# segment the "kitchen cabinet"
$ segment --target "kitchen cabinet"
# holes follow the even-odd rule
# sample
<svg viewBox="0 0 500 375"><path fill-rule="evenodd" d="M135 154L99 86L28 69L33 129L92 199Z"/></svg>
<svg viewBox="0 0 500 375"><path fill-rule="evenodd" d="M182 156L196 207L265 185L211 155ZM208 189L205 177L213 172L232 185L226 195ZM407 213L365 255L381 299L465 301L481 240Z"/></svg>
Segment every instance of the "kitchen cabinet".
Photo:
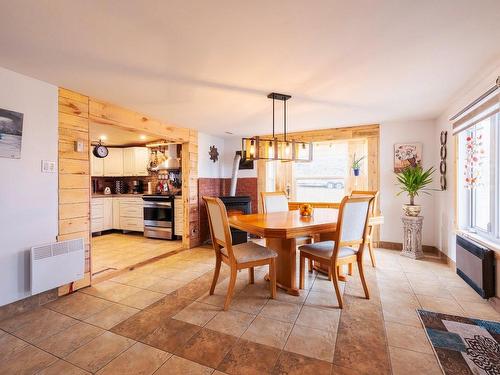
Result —
<svg viewBox="0 0 500 375"><path fill-rule="evenodd" d="M105 198L100 198L103 202L103 230L109 230L113 229L113 200L110 196Z"/></svg>
<svg viewBox="0 0 500 375"><path fill-rule="evenodd" d="M142 196L132 197L108 197L92 198L91 207L91 223L92 233L114 229L134 231L143 231L143 205Z"/></svg>
<svg viewBox="0 0 500 375"><path fill-rule="evenodd" d="M144 231L143 212L143 202L141 197L136 198L134 197L132 198L120 198L119 205L119 213L120 229L124 230L137 231Z"/></svg>
<svg viewBox="0 0 500 375"><path fill-rule="evenodd" d="M103 168L104 176L123 176L123 148L108 148L108 156L103 159L104 163Z"/></svg>
<svg viewBox="0 0 500 375"><path fill-rule="evenodd" d="M91 229L92 233L104 231L104 203L102 199L92 199L91 204Z"/></svg>
<svg viewBox="0 0 500 375"><path fill-rule="evenodd" d="M91 155L91 176L104 176L104 159L102 158L98 158L92 154Z"/></svg>
<svg viewBox="0 0 500 375"><path fill-rule="evenodd" d="M120 224L120 209L119 211L120 202L119 198L113 198L112 201L112 221L113 229L121 229Z"/></svg>
<svg viewBox="0 0 500 375"><path fill-rule="evenodd" d="M174 232L175 236L182 236L183 234L183 223L184 211L183 200L181 196L177 197L176 195L174 202Z"/></svg>
<svg viewBox="0 0 500 375"><path fill-rule="evenodd" d="M148 172L147 168L149 163L149 151L147 147L131 147L123 149L123 176L148 176Z"/></svg>

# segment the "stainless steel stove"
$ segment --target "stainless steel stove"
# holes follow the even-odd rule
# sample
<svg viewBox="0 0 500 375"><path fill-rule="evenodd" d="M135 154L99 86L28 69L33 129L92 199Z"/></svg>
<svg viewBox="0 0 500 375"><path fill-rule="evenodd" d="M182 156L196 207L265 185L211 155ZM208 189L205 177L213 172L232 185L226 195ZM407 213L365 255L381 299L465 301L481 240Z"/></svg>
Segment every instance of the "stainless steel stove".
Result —
<svg viewBox="0 0 500 375"><path fill-rule="evenodd" d="M152 238L167 239L171 240L175 238L174 233L174 196L165 194L145 194L143 197L144 205L143 203L144 217L144 236Z"/></svg>

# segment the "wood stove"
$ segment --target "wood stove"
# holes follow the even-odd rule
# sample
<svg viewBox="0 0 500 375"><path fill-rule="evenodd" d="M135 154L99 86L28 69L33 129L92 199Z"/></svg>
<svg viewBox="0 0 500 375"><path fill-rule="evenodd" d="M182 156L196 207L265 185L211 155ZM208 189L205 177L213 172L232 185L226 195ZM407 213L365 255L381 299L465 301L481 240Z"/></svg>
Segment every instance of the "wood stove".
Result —
<svg viewBox="0 0 500 375"><path fill-rule="evenodd" d="M227 212L229 216L241 214L251 214L251 196L223 196L219 197L226 207ZM232 244L234 245L242 243L247 242L248 238L247 232L245 232L235 228L231 228L232 240Z"/></svg>

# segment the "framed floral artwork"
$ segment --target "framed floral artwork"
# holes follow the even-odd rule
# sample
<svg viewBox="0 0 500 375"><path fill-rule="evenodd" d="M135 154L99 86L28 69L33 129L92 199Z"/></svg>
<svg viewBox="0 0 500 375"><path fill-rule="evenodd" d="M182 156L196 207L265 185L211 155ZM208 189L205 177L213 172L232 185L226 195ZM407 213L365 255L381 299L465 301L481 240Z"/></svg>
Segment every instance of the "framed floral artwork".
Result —
<svg viewBox="0 0 500 375"><path fill-rule="evenodd" d="M408 167L422 166L422 143L400 143L394 145L394 172L399 173Z"/></svg>

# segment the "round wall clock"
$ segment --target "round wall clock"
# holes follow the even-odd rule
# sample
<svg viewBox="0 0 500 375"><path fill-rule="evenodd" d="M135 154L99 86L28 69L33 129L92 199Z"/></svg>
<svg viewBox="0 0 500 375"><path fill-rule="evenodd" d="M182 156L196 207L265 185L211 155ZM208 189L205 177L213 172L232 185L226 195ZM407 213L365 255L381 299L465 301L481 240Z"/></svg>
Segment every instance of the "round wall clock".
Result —
<svg viewBox="0 0 500 375"><path fill-rule="evenodd" d="M94 147L93 152L94 156L95 156L98 158L105 158L108 154L108 148L105 146L100 143L102 142L100 142Z"/></svg>

